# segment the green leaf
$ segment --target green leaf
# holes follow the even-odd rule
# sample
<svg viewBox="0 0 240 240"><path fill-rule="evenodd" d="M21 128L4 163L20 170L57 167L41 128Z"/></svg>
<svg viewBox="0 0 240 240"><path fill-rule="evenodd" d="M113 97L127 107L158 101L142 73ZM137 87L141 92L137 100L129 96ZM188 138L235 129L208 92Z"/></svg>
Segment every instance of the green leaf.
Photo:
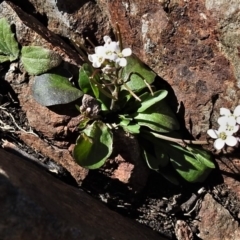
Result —
<svg viewBox="0 0 240 240"><path fill-rule="evenodd" d="M190 182L203 182L207 177L211 171L213 167L213 165L209 163L211 160L211 156L203 150L201 150L198 148L191 147L191 152L188 148L183 147L178 144L174 144L167 141L156 138L153 135L145 134L141 137L147 138L146 139L154 144L158 147L164 150L168 154L170 158L170 162L173 168L181 177ZM192 150L194 153L199 154L196 159L195 155L191 153ZM203 155L207 159L202 159ZM204 163L207 162L207 164Z"/></svg>
<svg viewBox="0 0 240 240"><path fill-rule="evenodd" d="M143 153L144 159L145 159L147 164L150 169L157 171L159 170L159 162L156 157L151 154L143 148Z"/></svg>
<svg viewBox="0 0 240 240"><path fill-rule="evenodd" d="M11 28L6 19L7 18L1 18L0 21L0 63L7 61L13 61L17 59L19 55L19 49L17 41L15 39L14 35L11 30Z"/></svg>
<svg viewBox="0 0 240 240"><path fill-rule="evenodd" d="M154 156L146 151L144 151L144 155L148 165L150 169L158 171L159 169L164 167L168 164L169 160L169 156L167 154L160 150L159 149L156 156ZM156 155L156 152L155 153Z"/></svg>
<svg viewBox="0 0 240 240"><path fill-rule="evenodd" d="M9 56L1 55L0 56L0 63L1 63L5 62L10 61L10 57Z"/></svg>
<svg viewBox="0 0 240 240"><path fill-rule="evenodd" d="M160 167L165 167L169 162L169 156L164 149L159 147L160 146L154 145L154 149L155 155L157 159L158 163Z"/></svg>
<svg viewBox="0 0 240 240"><path fill-rule="evenodd" d="M120 123L120 124L126 133L127 132L128 132L132 134L139 134L140 132L140 126L138 124L134 124L126 125Z"/></svg>
<svg viewBox="0 0 240 240"><path fill-rule="evenodd" d="M81 67L79 71L79 77L78 82L81 89L85 94L93 95L94 94L97 99L99 96L99 91L97 87L93 84L91 83L89 77L93 74L93 70L91 66L89 64L85 63L81 66Z"/></svg>
<svg viewBox="0 0 240 240"><path fill-rule="evenodd" d="M201 162L208 167L214 169L215 167L215 165L212 160L212 155L206 151L202 149L196 148L198 147L192 148L194 147L187 146L187 150L189 150L194 156L197 160Z"/></svg>
<svg viewBox="0 0 240 240"><path fill-rule="evenodd" d="M75 160L76 159L80 158L81 159L79 160L88 158L89 154L89 151L90 153L93 147L93 143L94 145L92 138L88 136L83 132L82 132L78 138L77 141L76 145L73 152L74 156ZM84 165L81 166L85 167Z"/></svg>
<svg viewBox="0 0 240 240"><path fill-rule="evenodd" d="M165 167L169 162L169 158L168 154L163 147L159 146L159 144L155 144L155 142L154 142L156 139L155 138L151 136L149 137L145 137L142 135L140 135L139 142L140 145L143 152L143 154L146 160L149 167L150 168L154 170L159 170L159 168ZM153 141L152 142L153 138L155 140Z"/></svg>
<svg viewBox="0 0 240 240"><path fill-rule="evenodd" d="M36 76L32 87L33 95L34 99L39 103L44 106L49 106L61 104L66 104L74 101L79 98L83 95L83 93L72 85L69 81L68 78L61 76L57 74L49 73L44 74L39 76Z"/></svg>
<svg viewBox="0 0 240 240"><path fill-rule="evenodd" d="M34 75L38 75L44 73L53 68L58 66L61 63L62 59L60 55L53 51L44 48L39 46L25 46L22 48L21 55L21 60L23 64L24 67L28 73Z"/></svg>
<svg viewBox="0 0 240 240"><path fill-rule="evenodd" d="M148 67L134 55L127 57L127 65L123 70L121 77L125 82L128 80L127 85L132 91L137 92L147 87L145 83L144 84L144 79L146 80L148 84L151 84L155 80L156 74Z"/></svg>
<svg viewBox="0 0 240 240"><path fill-rule="evenodd" d="M92 125L88 125L82 132L78 138L74 149L73 154L75 160L80 166L91 169L96 169L101 167L105 162L107 158L111 155L112 151L113 140L112 133L104 123L100 121L95 121Z"/></svg>
<svg viewBox="0 0 240 240"><path fill-rule="evenodd" d="M102 111L108 111L109 109L108 105L109 106L111 102L111 99L105 95L104 94L102 91L104 91L104 89L100 90L96 83L99 83L99 74L95 74L93 78L91 79L89 78L93 75L94 71L94 70L90 64L84 63L81 68L80 67L79 74L78 83L80 87L83 92L92 96L93 96L101 102L101 107Z"/></svg>
<svg viewBox="0 0 240 240"><path fill-rule="evenodd" d="M138 109L137 112L141 113L142 112L143 112L148 108L158 102L159 102L167 96L168 92L165 90L161 90L154 92L154 94L152 97L151 93L149 93L147 92L140 96L141 101L142 99L141 105Z"/></svg>
<svg viewBox="0 0 240 240"><path fill-rule="evenodd" d="M83 117L85 118L82 118L80 122L78 127L80 128L78 129L82 129L86 128L87 125L90 120L91 122L91 119L87 117Z"/></svg>
<svg viewBox="0 0 240 240"><path fill-rule="evenodd" d="M212 168L210 168L201 161L195 158L195 156L189 151L185 148L177 144L169 144L169 146L171 146L169 154L170 156L170 161L175 170L179 173L178 174L186 180L190 182L203 182L209 174L211 172Z"/></svg>
<svg viewBox="0 0 240 240"><path fill-rule="evenodd" d="M178 186L179 182L176 175L171 167L172 166L167 165L163 167L160 166L160 164L161 164L157 158L144 149L144 146L141 145L141 146L143 150L143 157L145 160L149 168L159 173L165 178L172 183ZM169 161L169 156L168 159ZM165 159L165 156L164 157Z"/></svg>
<svg viewBox="0 0 240 240"><path fill-rule="evenodd" d="M155 131L164 133L179 129L179 124L174 114L164 101L161 101L157 103L148 108L143 112L137 113L134 115L134 119L137 121L140 126L145 126Z"/></svg>

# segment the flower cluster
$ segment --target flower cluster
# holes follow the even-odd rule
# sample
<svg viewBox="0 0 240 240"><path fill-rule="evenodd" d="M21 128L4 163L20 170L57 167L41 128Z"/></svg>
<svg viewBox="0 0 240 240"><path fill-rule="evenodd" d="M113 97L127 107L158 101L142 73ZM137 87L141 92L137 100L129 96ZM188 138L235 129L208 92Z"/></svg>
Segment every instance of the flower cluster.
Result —
<svg viewBox="0 0 240 240"><path fill-rule="evenodd" d="M219 127L218 130L210 129L207 132L210 137L214 139L215 139L214 144L214 148L218 150L221 150L224 146L225 144L229 146L233 146L237 145L239 139L240 138L236 137L236 133L238 132L240 123L240 105L235 108L233 114L229 109L225 108L220 108L220 115L221 115L218 120Z"/></svg>
<svg viewBox="0 0 240 240"><path fill-rule="evenodd" d="M92 62L93 67L95 68L99 68L103 66L103 71L107 72L112 70L113 64L116 64L117 66L124 67L127 65L127 61L125 57L131 56L132 52L133 51L129 48L121 49L120 46L119 42L114 41L113 42L109 36L104 36L104 40L105 44L103 46L99 46L95 47L95 53L93 54L89 54L88 57L89 61Z"/></svg>

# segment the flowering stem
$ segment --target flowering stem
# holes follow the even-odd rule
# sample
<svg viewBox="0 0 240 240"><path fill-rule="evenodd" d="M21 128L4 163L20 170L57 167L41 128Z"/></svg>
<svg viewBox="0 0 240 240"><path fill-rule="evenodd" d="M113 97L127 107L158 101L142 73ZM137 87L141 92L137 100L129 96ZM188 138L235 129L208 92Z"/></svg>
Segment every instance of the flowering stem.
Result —
<svg viewBox="0 0 240 240"><path fill-rule="evenodd" d="M85 50L83 46L81 44L80 48L74 39L70 39L71 42L77 51L80 55L80 56L84 61L89 63L89 62L88 58L87 58L85 53L83 52L81 48L83 48Z"/></svg>
<svg viewBox="0 0 240 240"><path fill-rule="evenodd" d="M115 88L113 92L112 93L112 97L113 95L114 99L112 99L110 109L113 110L115 109L116 100L118 99L119 88L120 90L119 86L115 85Z"/></svg>
<svg viewBox="0 0 240 240"><path fill-rule="evenodd" d="M123 83L124 86L135 99L141 102L141 99L128 87L126 83Z"/></svg>
<svg viewBox="0 0 240 240"><path fill-rule="evenodd" d="M157 133L145 131L143 129L143 132L149 135L152 135L158 138L172 142L179 143L177 144L183 145L181 144L187 145L185 144L201 145L205 145L209 144L208 141L191 140L179 139L174 138L170 137Z"/></svg>
<svg viewBox="0 0 240 240"><path fill-rule="evenodd" d="M91 40L87 37L86 38L86 39L90 44L94 49L95 47L95 46Z"/></svg>
<svg viewBox="0 0 240 240"><path fill-rule="evenodd" d="M117 33L117 37L119 42L120 49L122 50L123 48L121 35L120 28L118 22L116 22Z"/></svg>
<svg viewBox="0 0 240 240"><path fill-rule="evenodd" d="M144 82L145 84L148 88L152 96L154 96L154 94L151 87L145 79L144 78Z"/></svg>
<svg viewBox="0 0 240 240"><path fill-rule="evenodd" d="M98 82L94 80L95 79L91 77L88 79L94 83L92 84L95 84L102 93L113 100L118 100L113 97L115 96L113 96L105 90L103 89L102 85L98 83Z"/></svg>

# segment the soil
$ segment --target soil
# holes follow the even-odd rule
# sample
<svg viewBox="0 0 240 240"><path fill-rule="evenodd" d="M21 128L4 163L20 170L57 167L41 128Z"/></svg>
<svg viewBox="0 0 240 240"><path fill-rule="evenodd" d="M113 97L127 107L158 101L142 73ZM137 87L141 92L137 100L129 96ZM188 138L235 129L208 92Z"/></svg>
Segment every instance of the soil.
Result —
<svg viewBox="0 0 240 240"><path fill-rule="evenodd" d="M231 174L229 170L229 159L222 160L217 162L221 169L217 168L204 183L192 184L182 182L179 187L172 184L155 172L150 172L147 182L143 188L137 192L133 191L130 185L121 182L115 179L112 179L107 176L108 167L98 170L89 172L88 176L83 182L80 188L83 189L94 197L105 203L110 208L149 227L170 239L180 239L178 236L178 227L187 234L185 239L199 239L198 234L199 209L201 208L201 201L206 193L211 194L214 199L227 209L235 220L239 222L240 205L236 194L233 189L224 183L224 172ZM17 94L13 90L7 81L2 78L0 80L0 140L1 146L7 150L18 154L48 170L55 176L70 185L79 187L74 179L68 171L54 161L26 145L19 137L18 132L23 131L33 134L37 132L29 126L26 114L22 110L19 103ZM2 77L9 66L7 64L0 66L0 73ZM45 142L49 140L40 135Z"/></svg>

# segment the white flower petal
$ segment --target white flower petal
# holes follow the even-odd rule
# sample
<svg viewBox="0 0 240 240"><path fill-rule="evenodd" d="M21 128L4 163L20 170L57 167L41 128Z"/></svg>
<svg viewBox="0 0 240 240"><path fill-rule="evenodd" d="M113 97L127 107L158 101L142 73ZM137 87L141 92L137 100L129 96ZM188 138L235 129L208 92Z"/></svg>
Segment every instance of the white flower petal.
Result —
<svg viewBox="0 0 240 240"><path fill-rule="evenodd" d="M218 138L218 131L217 130L209 129L207 132L207 133L211 138L216 139Z"/></svg>
<svg viewBox="0 0 240 240"><path fill-rule="evenodd" d="M226 126L228 122L228 116L222 116L218 118L218 124L221 126Z"/></svg>
<svg viewBox="0 0 240 240"><path fill-rule="evenodd" d="M118 58L117 54L114 53L109 56L108 55L108 59L115 62Z"/></svg>
<svg viewBox="0 0 240 240"><path fill-rule="evenodd" d="M219 138L215 140L214 144L214 148L218 150L222 149L224 147L225 143L225 141L220 138Z"/></svg>
<svg viewBox="0 0 240 240"><path fill-rule="evenodd" d="M99 46L95 47L95 53L100 56L104 56L106 52L106 48L102 46Z"/></svg>
<svg viewBox="0 0 240 240"><path fill-rule="evenodd" d="M232 126L236 125L236 120L234 116L229 116L228 119L228 125Z"/></svg>
<svg viewBox="0 0 240 240"><path fill-rule="evenodd" d="M116 41L112 42L110 43L112 44L109 44L108 48L112 51L116 53L119 53L120 51L120 49L119 42L114 42Z"/></svg>
<svg viewBox="0 0 240 240"><path fill-rule="evenodd" d="M233 136L227 136L226 140L225 141L228 146L235 146L237 143L237 138Z"/></svg>
<svg viewBox="0 0 240 240"><path fill-rule="evenodd" d="M239 125L240 124L240 116L236 118L236 121Z"/></svg>
<svg viewBox="0 0 240 240"><path fill-rule="evenodd" d="M89 54L88 57L89 61L94 62L96 58L96 54Z"/></svg>
<svg viewBox="0 0 240 240"><path fill-rule="evenodd" d="M132 50L130 48L126 48L122 50L122 55L125 57L130 56L132 54Z"/></svg>
<svg viewBox="0 0 240 240"><path fill-rule="evenodd" d="M236 133L239 129L239 125L235 125L233 129L233 132Z"/></svg>
<svg viewBox="0 0 240 240"><path fill-rule="evenodd" d="M222 132L226 132L227 130L228 125L220 125L220 127L218 129L218 134Z"/></svg>
<svg viewBox="0 0 240 240"><path fill-rule="evenodd" d="M233 115L234 113L235 118L236 117L240 116L240 105L238 105L235 109Z"/></svg>
<svg viewBox="0 0 240 240"><path fill-rule="evenodd" d="M231 113L229 109L225 108L220 108L220 115L228 116L232 114Z"/></svg>
<svg viewBox="0 0 240 240"><path fill-rule="evenodd" d="M118 66L125 67L127 64L127 60L124 58L118 58L117 60L116 58L116 63L120 65Z"/></svg>
<svg viewBox="0 0 240 240"><path fill-rule="evenodd" d="M112 41L110 37L109 36L105 36L103 37L105 44L110 44Z"/></svg>
<svg viewBox="0 0 240 240"><path fill-rule="evenodd" d="M100 62L93 62L93 64L92 64L94 68L98 68L102 65L101 64Z"/></svg>

